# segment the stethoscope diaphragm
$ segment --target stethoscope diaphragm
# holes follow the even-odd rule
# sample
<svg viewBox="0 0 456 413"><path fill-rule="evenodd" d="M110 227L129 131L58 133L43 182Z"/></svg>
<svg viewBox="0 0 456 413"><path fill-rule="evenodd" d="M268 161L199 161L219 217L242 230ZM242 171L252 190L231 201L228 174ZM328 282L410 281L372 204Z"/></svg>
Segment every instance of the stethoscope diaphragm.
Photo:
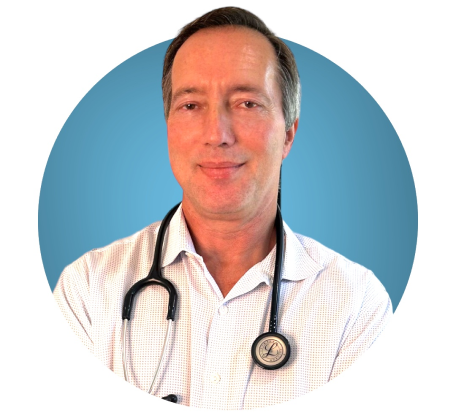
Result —
<svg viewBox="0 0 456 413"><path fill-rule="evenodd" d="M270 370L278 369L279 368L286 364L290 356L290 346L288 340L281 334L274 332L267 332L260 335L254 342L251 349L251 354L254 361L257 365L265 369Z"/></svg>

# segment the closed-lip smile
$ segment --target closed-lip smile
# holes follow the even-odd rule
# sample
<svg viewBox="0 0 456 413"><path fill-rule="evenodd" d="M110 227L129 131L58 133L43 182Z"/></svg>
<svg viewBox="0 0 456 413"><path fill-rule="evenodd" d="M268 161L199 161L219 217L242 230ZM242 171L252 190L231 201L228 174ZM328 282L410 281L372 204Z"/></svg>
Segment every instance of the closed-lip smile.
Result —
<svg viewBox="0 0 456 413"><path fill-rule="evenodd" d="M198 165L203 168L217 169L228 168L234 168L239 167L243 165L243 163L233 162L229 162L223 161L223 162L203 161L205 162L200 162Z"/></svg>
<svg viewBox="0 0 456 413"><path fill-rule="evenodd" d="M234 162L224 161L219 162L213 161L205 161L198 163L198 165L203 173L210 178L217 179L227 179L233 177L245 163Z"/></svg>

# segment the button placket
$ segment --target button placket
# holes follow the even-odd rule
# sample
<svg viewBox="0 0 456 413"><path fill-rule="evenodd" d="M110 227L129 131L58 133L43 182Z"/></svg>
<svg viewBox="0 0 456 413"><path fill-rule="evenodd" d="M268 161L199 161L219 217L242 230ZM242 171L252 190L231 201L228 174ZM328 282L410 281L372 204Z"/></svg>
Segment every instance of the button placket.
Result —
<svg viewBox="0 0 456 413"><path fill-rule="evenodd" d="M216 384L220 382L221 378L221 376L217 373L213 373L210 377L210 381L214 384Z"/></svg>
<svg viewBox="0 0 456 413"><path fill-rule="evenodd" d="M218 314L222 316L227 315L229 310L228 311L228 306L225 304L223 304L220 308L219 306Z"/></svg>
<svg viewBox="0 0 456 413"><path fill-rule="evenodd" d="M229 393L228 388L230 371L229 366L229 361L232 357L231 352L231 346L226 343L231 343L233 339L232 335L232 331L229 320L226 318L229 312L227 304L219 304L211 324L210 328L208 344L206 356L206 371L205 399L212 400L204 407L213 407L221 403L222 405L228 403L227 396Z"/></svg>

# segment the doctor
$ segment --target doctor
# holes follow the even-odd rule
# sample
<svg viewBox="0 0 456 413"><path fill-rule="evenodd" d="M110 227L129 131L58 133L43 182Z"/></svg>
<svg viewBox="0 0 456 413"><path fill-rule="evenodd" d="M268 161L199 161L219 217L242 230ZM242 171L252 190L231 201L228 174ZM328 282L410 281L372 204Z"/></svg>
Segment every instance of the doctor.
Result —
<svg viewBox="0 0 456 413"><path fill-rule="evenodd" d="M280 166L291 150L298 125L300 98L299 78L294 58L287 46L271 33L257 17L241 8L223 8L211 12L184 27L167 51L162 82L170 161L173 172L183 191L182 203L169 223L160 265L164 277L176 287L178 298L176 317L152 393L160 397L175 393L178 403L202 408L241 409L271 405L305 394L334 378L355 361L378 337L392 314L391 303L385 289L371 272L306 237L296 234L284 223L285 248L280 297L278 332L287 337L290 345L290 360L278 370L266 370L252 362L251 347L256 338L268 329L276 249L276 219ZM132 285L147 275L152 264L157 234L160 226L159 221L132 236L87 253L64 270L54 293L59 306L73 329L90 351L119 376L123 377L121 339L123 298ZM168 293L158 285L143 289L133 304L126 345L128 375L131 383L147 392L159 361L167 323ZM266 346L269 356L276 350Z"/></svg>

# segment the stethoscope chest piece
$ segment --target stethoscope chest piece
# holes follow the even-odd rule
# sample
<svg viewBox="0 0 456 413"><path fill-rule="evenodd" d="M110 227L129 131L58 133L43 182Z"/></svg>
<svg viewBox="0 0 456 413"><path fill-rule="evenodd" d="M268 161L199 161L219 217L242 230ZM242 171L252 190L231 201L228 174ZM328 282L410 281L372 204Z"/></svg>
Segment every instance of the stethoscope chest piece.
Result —
<svg viewBox="0 0 456 413"><path fill-rule="evenodd" d="M272 332L266 332L258 337L254 342L251 349L251 354L253 359L257 365L265 369L270 370L278 369L279 368L286 364L290 356L290 346L288 341L285 337L278 333Z"/></svg>

